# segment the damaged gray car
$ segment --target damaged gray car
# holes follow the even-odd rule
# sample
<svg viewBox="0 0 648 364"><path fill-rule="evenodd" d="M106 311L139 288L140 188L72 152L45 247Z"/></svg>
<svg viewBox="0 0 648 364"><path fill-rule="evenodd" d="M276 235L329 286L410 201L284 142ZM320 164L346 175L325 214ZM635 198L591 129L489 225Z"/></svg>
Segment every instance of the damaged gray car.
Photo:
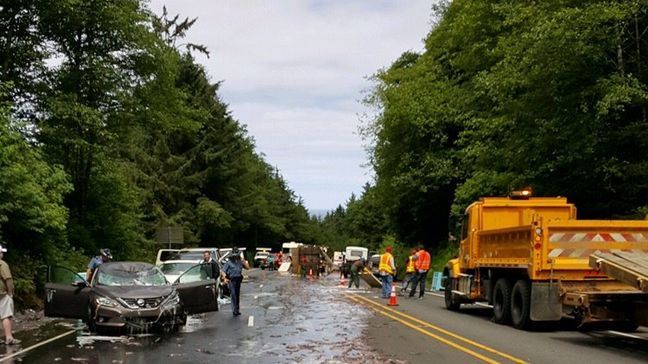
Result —
<svg viewBox="0 0 648 364"><path fill-rule="evenodd" d="M206 268L199 264L189 269L173 283L168 282L159 268L149 263L135 262L114 262L101 264L89 283L73 271L62 267L53 267L48 269L48 281L45 286L45 316L52 317L82 319L92 332L109 328L136 331L159 331L167 332L176 331L185 324L187 315L214 311L218 311L217 289L219 281L209 278Z"/></svg>

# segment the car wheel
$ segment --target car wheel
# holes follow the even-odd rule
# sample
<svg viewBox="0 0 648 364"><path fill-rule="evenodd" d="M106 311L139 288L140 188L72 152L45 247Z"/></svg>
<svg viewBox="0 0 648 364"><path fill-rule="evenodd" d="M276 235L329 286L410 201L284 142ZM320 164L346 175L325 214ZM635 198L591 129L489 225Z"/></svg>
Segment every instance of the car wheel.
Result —
<svg viewBox="0 0 648 364"><path fill-rule="evenodd" d="M531 329L532 322L530 318L530 285L528 280L522 279L516 282L512 290L510 303L511 303L511 318L514 328L526 330Z"/></svg>
<svg viewBox="0 0 648 364"><path fill-rule="evenodd" d="M499 324L508 324L510 320L511 314L510 308L511 308L510 302L511 300L511 284L508 280L504 278L500 278L496 283L493 292L493 321Z"/></svg>
<svg viewBox="0 0 648 364"><path fill-rule="evenodd" d="M88 329L91 333L96 333L97 329L97 327L93 311L90 305L88 305L88 309L86 322Z"/></svg>

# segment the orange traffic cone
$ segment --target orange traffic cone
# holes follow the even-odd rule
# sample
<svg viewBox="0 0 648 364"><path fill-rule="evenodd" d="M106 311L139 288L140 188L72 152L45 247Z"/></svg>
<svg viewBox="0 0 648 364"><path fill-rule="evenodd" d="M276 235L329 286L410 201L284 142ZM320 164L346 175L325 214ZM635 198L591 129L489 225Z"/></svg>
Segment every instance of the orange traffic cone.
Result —
<svg viewBox="0 0 648 364"><path fill-rule="evenodd" d="M343 274L340 279L339 286L342 287L346 287L346 282Z"/></svg>
<svg viewBox="0 0 648 364"><path fill-rule="evenodd" d="M392 285L391 290L390 299L388 303L388 306L398 306L395 290L395 286Z"/></svg>

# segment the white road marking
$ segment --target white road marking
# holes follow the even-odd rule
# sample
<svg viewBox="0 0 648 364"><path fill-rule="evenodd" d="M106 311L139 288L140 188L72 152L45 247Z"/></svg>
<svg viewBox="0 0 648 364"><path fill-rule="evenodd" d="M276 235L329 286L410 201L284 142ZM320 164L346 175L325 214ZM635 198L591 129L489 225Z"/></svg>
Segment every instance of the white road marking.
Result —
<svg viewBox="0 0 648 364"><path fill-rule="evenodd" d="M254 316L249 316L248 321L248 327L253 327L254 325Z"/></svg>
<svg viewBox="0 0 648 364"><path fill-rule="evenodd" d="M643 337L626 333L610 330L607 331L607 332L612 334L626 337L636 339L647 341L648 341L648 338Z"/></svg>
<svg viewBox="0 0 648 364"><path fill-rule="evenodd" d="M71 330L69 331L64 333L46 340L33 345L29 347L14 353L1 358L0 362L8 361L7 360L12 358L23 354L36 348L40 347L49 343L57 340L64 337L76 332L78 330Z"/></svg>

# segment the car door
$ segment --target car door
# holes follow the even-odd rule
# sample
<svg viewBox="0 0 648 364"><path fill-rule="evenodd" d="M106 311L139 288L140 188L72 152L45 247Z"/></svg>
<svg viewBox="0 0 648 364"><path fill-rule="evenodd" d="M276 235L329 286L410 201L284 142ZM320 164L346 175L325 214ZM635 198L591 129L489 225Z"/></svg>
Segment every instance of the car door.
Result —
<svg viewBox="0 0 648 364"><path fill-rule="evenodd" d="M205 267L201 263L188 270L179 277L174 284L178 293L186 313L191 314L214 311L218 311L218 281L208 277L206 269L212 269L209 267Z"/></svg>
<svg viewBox="0 0 648 364"><path fill-rule="evenodd" d="M85 279L75 272L69 269L62 267L48 267L47 278L47 282L45 285L44 310L45 316L50 317L69 318L82 319L87 318L89 305L89 294L91 289Z"/></svg>

